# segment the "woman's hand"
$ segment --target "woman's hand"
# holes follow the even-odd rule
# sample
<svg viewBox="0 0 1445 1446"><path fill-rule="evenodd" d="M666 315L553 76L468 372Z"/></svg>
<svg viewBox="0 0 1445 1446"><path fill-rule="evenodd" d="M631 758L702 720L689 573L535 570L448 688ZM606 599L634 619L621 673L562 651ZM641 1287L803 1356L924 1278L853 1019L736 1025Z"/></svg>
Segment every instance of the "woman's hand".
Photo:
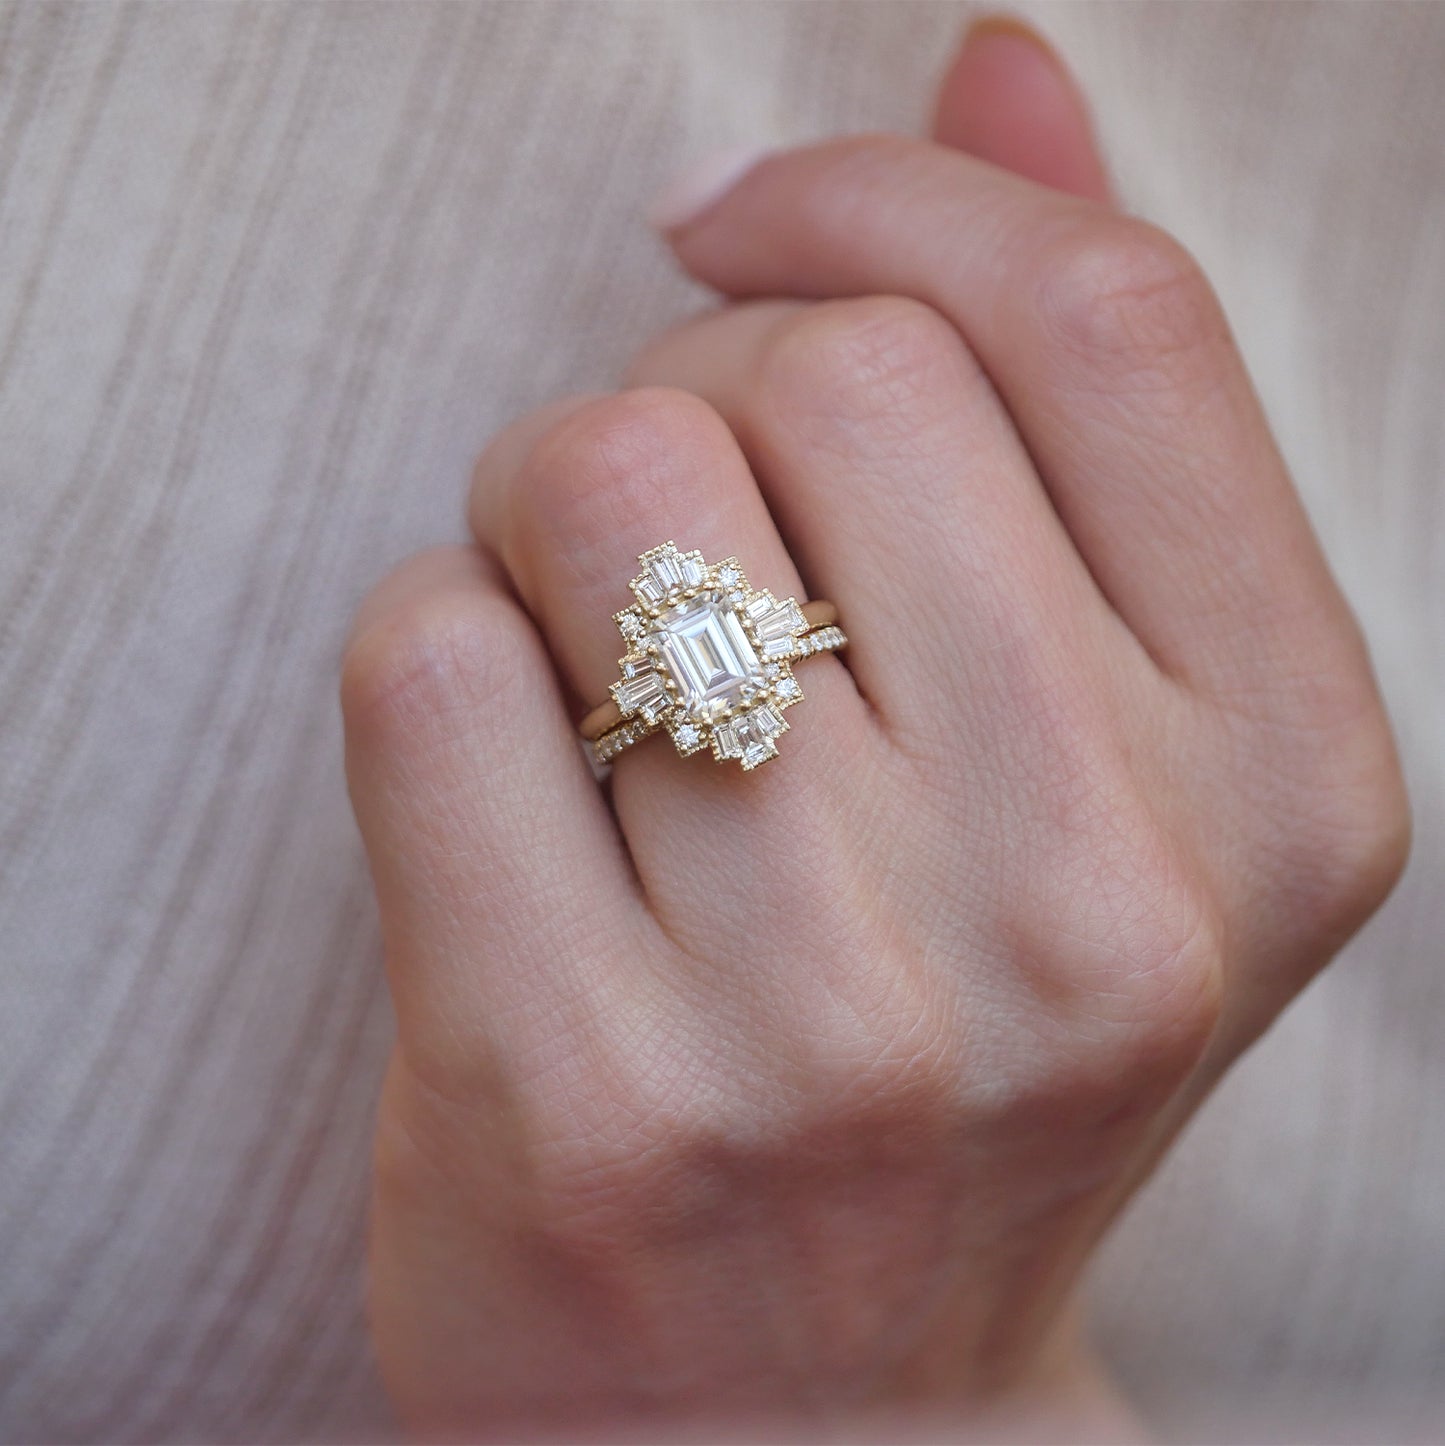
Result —
<svg viewBox="0 0 1445 1446"><path fill-rule="evenodd" d="M396 1400L416 1424L483 1434L680 1415L822 1414L904 1401L978 1408L1016 1395L1069 1406L1089 1386L1068 1303L1089 1248L1202 1095L1383 898L1403 865L1408 820L1395 754L1358 633L1317 549L1208 284L1174 241L1117 213L930 143L871 137L773 156L670 232L684 266L729 296L753 298L670 333L639 358L628 391L558 404L504 432L478 464L471 513L480 546L418 557L368 601L344 666L349 778L376 878L400 1033L379 1122L372 1303L377 1348ZM780 759L748 775L651 741L620 758L607 799L576 745L574 718L616 678L616 612L639 552L665 539L744 561L755 584L837 602L852 649L800 665L806 695Z"/></svg>

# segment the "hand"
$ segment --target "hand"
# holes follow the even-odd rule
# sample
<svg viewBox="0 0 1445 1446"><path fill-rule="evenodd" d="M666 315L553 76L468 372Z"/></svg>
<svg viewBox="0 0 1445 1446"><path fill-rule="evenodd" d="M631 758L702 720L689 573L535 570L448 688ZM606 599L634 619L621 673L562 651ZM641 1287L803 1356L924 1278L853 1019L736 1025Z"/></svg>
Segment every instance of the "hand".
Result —
<svg viewBox="0 0 1445 1446"><path fill-rule="evenodd" d="M899 1402L976 1409L1014 1398L1081 1411L1094 1388L1069 1305L1081 1266L1104 1227L1214 1081L1384 897L1403 864L1408 818L1393 747L1358 633L1312 538L1209 286L1176 242L1102 204L1010 174L941 145L880 136L772 155L670 234L683 265L740 304L690 323L647 350L621 394L562 402L504 432L478 464L471 512L479 548L424 555L383 586L364 609L343 670L349 778L375 874L400 1033L379 1120L371 1301L376 1344L394 1397L416 1425L477 1435L693 1414L814 1416ZM664 539L743 560L758 583L838 603L852 650L799 667L806 696L780 759L748 775L649 741L618 760L608 802L577 750L573 720L617 677L614 623L637 553Z"/></svg>

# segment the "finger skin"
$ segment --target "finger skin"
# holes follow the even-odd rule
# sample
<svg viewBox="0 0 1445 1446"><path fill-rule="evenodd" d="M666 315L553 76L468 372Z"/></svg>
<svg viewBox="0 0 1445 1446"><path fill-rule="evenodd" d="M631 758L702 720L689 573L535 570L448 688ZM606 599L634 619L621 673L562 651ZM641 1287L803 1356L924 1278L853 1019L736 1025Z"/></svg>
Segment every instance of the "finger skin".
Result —
<svg viewBox="0 0 1445 1446"><path fill-rule="evenodd" d="M644 916L624 847L572 733L546 651L496 568L475 548L448 548L418 555L381 585L363 607L343 662L341 688L349 788L376 884L402 1044L415 1068L431 1079L465 1075L484 1060L496 1032L538 1018L555 1035L559 1018L582 1018L595 985L598 938L637 939Z"/></svg>
<svg viewBox="0 0 1445 1446"><path fill-rule="evenodd" d="M1050 188L1104 204L1111 201L1111 188L1095 139L1086 101L1061 58L1037 32L1016 17L999 15L984 17L971 26L940 84L931 131L935 141Z"/></svg>
<svg viewBox="0 0 1445 1446"><path fill-rule="evenodd" d="M951 319L975 351L1016 421L1061 517L1102 590L1167 674L1248 707L1270 706L1294 690L1309 696L1317 669L1302 677L1298 660L1358 647L1357 637L1274 447L1215 296L1183 248L1153 228L1050 191L939 146L892 137L863 137L782 153L761 161L728 193L668 237L689 272L730 295L836 297L885 292L921 299Z"/></svg>
<svg viewBox="0 0 1445 1446"><path fill-rule="evenodd" d="M585 403L536 436L531 420L518 424L532 445L525 451L506 433L482 456L475 476L472 515L485 543L505 560L514 587L541 630L577 701L575 716L606 697L626 648L612 616L634 600L627 587L640 553L670 539L712 561L738 556L750 583L782 597L808 595L734 437L719 416L699 398L670 388L644 388ZM712 886L718 852L735 859L735 878L749 881L761 906L797 907L801 870L828 868L827 856L852 836L842 819L861 804L839 771L840 761L866 756L878 743L876 723L837 656L817 655L797 669L805 701L792 712L778 758L744 777L706 756L679 757L665 733L629 749L613 768L612 799L649 901L669 927L711 938L740 932L731 897ZM764 865L767 856L787 861L782 869Z"/></svg>
<svg viewBox="0 0 1445 1446"><path fill-rule="evenodd" d="M484 548L492 545L488 540L504 537L509 525L509 511L514 505L514 480L540 441L574 414L590 404L604 401L611 393L595 392L576 394L554 400L514 420L490 441L474 466L466 504L467 521L472 534Z"/></svg>
<svg viewBox="0 0 1445 1446"><path fill-rule="evenodd" d="M1116 204L1085 98L1064 60L1040 34L1016 16L992 15L973 23L939 86L931 134L934 140L1048 187L1105 205ZM1398 820L1393 840L1388 822L1382 832L1377 880L1361 891L1360 901L1341 916L1340 938L1377 905L1403 862L1408 832L1408 810L1395 757L1359 650L1349 645L1349 624L1337 664L1341 678L1364 680L1357 692L1364 702L1365 726L1356 734L1383 740L1362 750L1367 760L1355 775L1354 796L1383 799L1382 817ZM1260 1022L1273 1017L1301 976L1295 970L1281 969L1249 981L1252 987L1237 989L1228 1027L1220 1029L1211 1058L1200 1067L1198 1087L1182 1095L1173 1112L1176 1122L1185 1118L1226 1062L1249 1042ZM1260 951L1278 956L1296 949L1299 941L1287 939L1283 947L1261 939ZM1269 796L1270 777L1248 792L1255 805ZM1314 949L1316 958L1328 958L1330 949Z"/></svg>
<svg viewBox="0 0 1445 1446"><path fill-rule="evenodd" d="M823 597L840 607L847 626L851 593L812 544L826 519L815 518L780 541L768 502L756 500L757 484L736 439L687 384L670 385L633 367L625 394L577 398L541 409L513 423L490 444L474 468L468 516L475 536L509 561L524 599L534 600L540 618L558 630L558 655L567 665L580 714L606 697L623 645L611 616L632 600L626 588L639 552L671 537L684 547L698 546L710 560L737 554L755 586L769 586L776 596ZM836 659L811 659L803 685L838 667ZM620 454L631 435L639 455L630 465ZM855 651L861 677L868 677L869 656ZM809 583L798 574L799 560L809 566Z"/></svg>
<svg viewBox="0 0 1445 1446"><path fill-rule="evenodd" d="M1017 736L1018 702L1005 679L1015 671L1066 667L1063 660L1100 654L1099 633L1139 651L1099 594L1060 524L1004 409L960 336L937 312L903 297L870 297L816 304L750 303L705 317L662 336L634 363L633 379L692 390L717 408L745 449L774 516L797 555L849 618L855 673L887 723L929 753L945 747L995 754L999 726Z"/></svg>
<svg viewBox="0 0 1445 1446"><path fill-rule="evenodd" d="M497 438L476 466L472 518L481 542L501 557L576 694L596 704L618 676L617 659L626 649L612 615L633 601L626 583L637 572L637 555L671 538L683 549L699 548L710 561L737 554L755 586L769 586L777 596L805 596L804 585L773 524L740 451L721 419L697 398L660 389L643 389L598 399L544 419L540 430L527 418ZM531 444L523 450L514 439L519 430Z"/></svg>

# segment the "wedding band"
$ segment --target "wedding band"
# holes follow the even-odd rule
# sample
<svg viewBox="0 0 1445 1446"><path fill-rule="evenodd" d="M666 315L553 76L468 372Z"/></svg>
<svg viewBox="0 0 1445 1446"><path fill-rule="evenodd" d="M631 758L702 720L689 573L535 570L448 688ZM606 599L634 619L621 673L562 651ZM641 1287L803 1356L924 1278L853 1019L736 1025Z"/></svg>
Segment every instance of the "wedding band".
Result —
<svg viewBox="0 0 1445 1446"><path fill-rule="evenodd" d="M716 761L737 760L746 771L777 756L776 740L789 726L782 713L804 699L791 665L814 652L835 650L847 645L832 604L819 599L802 605L751 587L736 557L709 566L698 551L681 552L671 540L638 556L641 571L629 584L637 602L613 616L629 650L619 662L621 677L611 688L612 699L589 712L579 727L595 763L607 763L624 749L665 728L678 752L685 757L708 748Z"/></svg>

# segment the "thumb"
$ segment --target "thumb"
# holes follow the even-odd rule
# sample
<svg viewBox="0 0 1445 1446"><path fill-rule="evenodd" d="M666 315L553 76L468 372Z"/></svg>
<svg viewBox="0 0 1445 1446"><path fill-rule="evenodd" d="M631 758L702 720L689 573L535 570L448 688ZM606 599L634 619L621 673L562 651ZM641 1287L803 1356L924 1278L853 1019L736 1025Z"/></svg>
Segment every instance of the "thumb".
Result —
<svg viewBox="0 0 1445 1446"><path fill-rule="evenodd" d="M1057 190L1105 203L1111 202L1110 184L1095 141L1087 103L1067 67L1048 43L1030 27L1011 16L986 16L972 25L939 87L932 128L934 140Z"/></svg>

